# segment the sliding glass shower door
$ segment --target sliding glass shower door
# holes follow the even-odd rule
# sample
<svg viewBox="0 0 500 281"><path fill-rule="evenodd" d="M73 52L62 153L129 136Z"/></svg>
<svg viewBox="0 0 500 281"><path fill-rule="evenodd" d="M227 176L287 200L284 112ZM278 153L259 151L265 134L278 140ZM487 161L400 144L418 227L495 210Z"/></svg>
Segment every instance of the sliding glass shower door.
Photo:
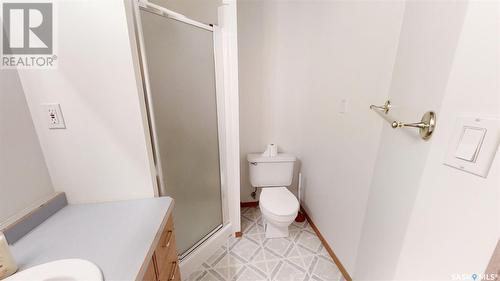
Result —
<svg viewBox="0 0 500 281"><path fill-rule="evenodd" d="M213 32L208 30L178 21L141 9L141 18L150 85L151 108L157 140L156 148L159 153L164 183L160 194L166 196L171 196L175 201L174 215L177 246L181 257L187 254L209 235L222 226L221 174L220 170L218 118L215 78L214 47Z"/></svg>

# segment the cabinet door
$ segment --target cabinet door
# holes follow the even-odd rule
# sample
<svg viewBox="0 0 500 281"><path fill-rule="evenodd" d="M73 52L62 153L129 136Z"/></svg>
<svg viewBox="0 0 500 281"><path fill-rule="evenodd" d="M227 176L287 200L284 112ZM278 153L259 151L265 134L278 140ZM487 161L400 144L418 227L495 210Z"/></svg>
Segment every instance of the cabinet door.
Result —
<svg viewBox="0 0 500 281"><path fill-rule="evenodd" d="M144 276L143 279L143 281L157 281L157 278L154 266L154 263L152 259L151 261L150 261Z"/></svg>
<svg viewBox="0 0 500 281"><path fill-rule="evenodd" d="M166 225L161 236L159 243L155 251L157 260L157 262L166 260L171 248L175 248L176 246L174 244L175 239L174 230L173 219L172 215L171 215L168 220Z"/></svg>
<svg viewBox="0 0 500 281"><path fill-rule="evenodd" d="M160 281L169 281L180 280L180 275L178 261L177 253L175 245L175 240L171 241L171 246L166 257L160 258L157 260L159 272L158 276Z"/></svg>
<svg viewBox="0 0 500 281"><path fill-rule="evenodd" d="M156 249L156 261L158 276L158 281L173 281L180 280L180 272L178 262L178 257L176 244L174 230L173 219L171 215L165 227L159 244Z"/></svg>

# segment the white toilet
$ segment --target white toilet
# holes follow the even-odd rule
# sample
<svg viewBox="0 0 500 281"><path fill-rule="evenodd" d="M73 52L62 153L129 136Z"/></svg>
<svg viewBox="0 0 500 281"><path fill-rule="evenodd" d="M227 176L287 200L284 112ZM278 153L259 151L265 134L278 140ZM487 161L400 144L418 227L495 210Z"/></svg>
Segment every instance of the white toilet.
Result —
<svg viewBox="0 0 500 281"><path fill-rule="evenodd" d="M296 198L286 187L292 184L294 163L296 160L295 156L281 153L273 157L264 156L261 154L248 154L247 158L249 165L249 171L251 186L263 188L260 195L259 201L259 205L262 215L265 228L266 238L271 238L288 237L289 234L288 229L289 225L293 222L297 215L299 208L299 203Z"/></svg>

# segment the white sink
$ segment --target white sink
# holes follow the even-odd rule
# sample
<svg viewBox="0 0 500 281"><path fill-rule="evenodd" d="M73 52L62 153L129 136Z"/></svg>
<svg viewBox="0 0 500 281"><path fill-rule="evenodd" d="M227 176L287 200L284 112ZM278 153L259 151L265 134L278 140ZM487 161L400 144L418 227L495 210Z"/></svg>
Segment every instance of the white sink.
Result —
<svg viewBox="0 0 500 281"><path fill-rule="evenodd" d="M20 271L13 275L3 280L4 281L102 281L103 279L100 269L93 263L86 260L78 259L63 259L39 265Z"/></svg>

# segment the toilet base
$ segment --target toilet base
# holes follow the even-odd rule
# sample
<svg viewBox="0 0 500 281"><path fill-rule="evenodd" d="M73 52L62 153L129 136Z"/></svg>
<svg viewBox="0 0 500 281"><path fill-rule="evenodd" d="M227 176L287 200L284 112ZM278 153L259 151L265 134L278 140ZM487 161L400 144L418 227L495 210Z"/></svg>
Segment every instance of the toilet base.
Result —
<svg viewBox="0 0 500 281"><path fill-rule="evenodd" d="M264 219L263 221L265 229L265 237L268 238L285 238L289 236L289 230L288 225L286 226L277 226L270 223L267 223Z"/></svg>

